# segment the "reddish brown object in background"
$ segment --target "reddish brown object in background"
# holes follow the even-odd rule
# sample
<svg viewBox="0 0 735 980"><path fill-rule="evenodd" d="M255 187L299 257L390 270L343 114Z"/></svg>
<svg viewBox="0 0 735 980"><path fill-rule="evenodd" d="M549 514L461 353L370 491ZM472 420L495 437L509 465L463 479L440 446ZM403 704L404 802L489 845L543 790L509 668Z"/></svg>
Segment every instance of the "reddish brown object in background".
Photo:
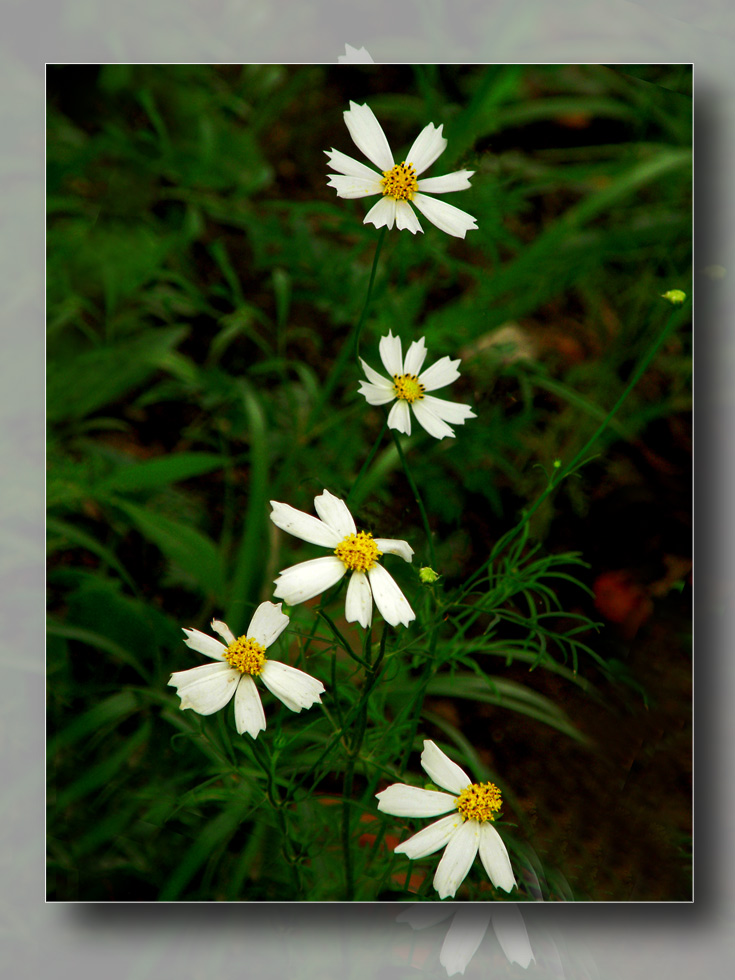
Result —
<svg viewBox="0 0 735 980"><path fill-rule="evenodd" d="M635 581L631 573L625 570L616 570L602 573L595 580L593 587L595 595L595 607L609 621L618 624L626 639L632 639L640 627L649 617L653 611L653 603L645 586Z"/></svg>

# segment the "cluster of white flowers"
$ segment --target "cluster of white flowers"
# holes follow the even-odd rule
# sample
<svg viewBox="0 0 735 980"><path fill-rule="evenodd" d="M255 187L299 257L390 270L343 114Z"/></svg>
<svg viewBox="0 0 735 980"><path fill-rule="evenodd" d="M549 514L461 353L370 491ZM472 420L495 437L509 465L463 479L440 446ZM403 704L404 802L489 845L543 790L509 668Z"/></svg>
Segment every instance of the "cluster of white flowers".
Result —
<svg viewBox="0 0 735 980"><path fill-rule="evenodd" d="M372 623L373 603L388 625L407 627L416 617L407 599L381 560L388 554L411 564L414 552L405 540L378 537L358 528L345 501L325 490L314 498L315 517L282 502L272 501L270 518L276 527L306 542L328 549L332 553L284 568L275 580L274 595L291 606L313 599L350 575L345 597L345 620L367 629ZM180 696L180 707L209 716L234 699L235 729L254 738L267 727L256 678L289 709L297 713L321 701L325 685L307 673L265 656L290 623L280 604L267 601L258 606L244 635L236 638L225 623L213 619L211 626L224 642L195 629L184 628L186 645L215 662L173 673L169 682ZM443 816L395 849L415 860L445 848L433 881L440 898L454 896L478 853L494 885L508 891L516 885L505 846L492 824L500 808L500 793L493 783L476 784L431 741L425 741L421 762L431 779L449 793L395 784L378 793L379 810L398 817ZM351 138L380 173L334 149L326 152L334 173L327 181L343 199L382 195L363 221L415 233L422 230L411 204L440 229L460 239L477 226L474 217L427 194L466 190L473 171L464 170L435 178L417 179L447 148L441 126L426 125L411 147L404 161L397 165L381 127L369 106L352 103L344 116ZM438 439L455 436L452 427L476 416L470 407L427 394L457 381L459 361L444 356L422 371L427 352L424 338L412 342L403 357L401 340L390 332L379 341L379 353L387 378L360 359L367 379L360 382L359 392L371 406L391 406L387 419L388 426L410 437L413 417L429 435Z"/></svg>

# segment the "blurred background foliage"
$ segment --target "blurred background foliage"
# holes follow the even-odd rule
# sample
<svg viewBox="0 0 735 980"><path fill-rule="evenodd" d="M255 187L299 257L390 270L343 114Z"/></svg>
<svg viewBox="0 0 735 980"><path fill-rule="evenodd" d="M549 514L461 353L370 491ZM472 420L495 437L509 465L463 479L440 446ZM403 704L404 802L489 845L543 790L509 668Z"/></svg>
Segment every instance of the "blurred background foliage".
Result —
<svg viewBox="0 0 735 980"><path fill-rule="evenodd" d="M50 899L269 898L255 883L266 829L243 823L243 811L217 808L218 786L192 791L190 742L200 728L166 685L170 672L195 665L181 641L181 625L203 627L214 614L241 631L279 569L303 557L297 541L280 539L268 521L268 499L282 500L307 511L323 487L345 497L384 419L357 394L358 369L339 352L362 307L377 233L363 224L364 203L338 200L326 183L326 148L360 157L341 118L350 101L370 103L398 156L427 122L443 125L450 144L429 175L467 167L476 173L458 205L477 217L479 229L460 242L423 221L425 234L389 233L385 243L360 354L377 368L377 340L390 329L409 341L424 334L431 356L462 356L462 376L449 397L472 404L478 417L440 443L418 430L410 440L410 464L429 511L443 583L460 586L544 489L557 460L569 461L600 424L673 310L660 294L691 287L691 71L689 66L49 66L47 186L50 886ZM584 638L599 662L581 661L577 676L534 672L514 661L503 676L559 706L586 742L538 722L538 705L512 713L498 697L482 703L475 688L437 681L428 691L426 725L453 725L516 790L513 811L546 866L559 868L552 896L621 900L688 897L689 765L690 359L686 304L680 323L596 446L596 456L533 515L529 544L548 565L559 552L579 552L587 565L573 569L590 595L557 578L562 607L604 622L607 628ZM353 500L362 524L417 544L414 566L429 563L421 526L394 447L385 441ZM415 569L400 570L399 583L415 595ZM503 601L508 621L520 613L512 595ZM601 693L592 701L585 678Z"/></svg>

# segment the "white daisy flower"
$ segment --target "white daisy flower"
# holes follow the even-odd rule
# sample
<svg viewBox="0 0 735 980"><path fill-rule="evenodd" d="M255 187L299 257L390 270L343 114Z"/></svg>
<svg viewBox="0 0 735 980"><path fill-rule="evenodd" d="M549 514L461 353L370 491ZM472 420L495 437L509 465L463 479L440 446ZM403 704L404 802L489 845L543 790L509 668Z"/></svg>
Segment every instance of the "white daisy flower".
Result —
<svg viewBox="0 0 735 980"><path fill-rule="evenodd" d="M409 150L405 161L396 164L383 130L369 106L350 103L350 109L344 112L345 121L354 143L378 169L379 173L334 148L326 152L330 166L338 173L329 175L328 185L335 188L340 198L359 198L380 194L381 198L366 215L363 223L372 223L376 227L407 229L413 234L422 229L410 202L430 221L441 230L456 237L465 238L466 232L477 228L476 220L470 214L424 193L446 193L470 188L469 179L475 172L467 170L421 180L416 179L444 152L448 142L442 135L443 126L436 127L431 123L423 129Z"/></svg>
<svg viewBox="0 0 735 980"><path fill-rule="evenodd" d="M400 623L407 626L415 618L415 614L395 581L377 560L385 553L397 555L411 563L414 550L403 540L373 538L371 533L357 530L354 520L343 500L325 491L313 500L318 519L283 503L272 501L271 519L277 527L305 541L333 549L333 555L300 563L283 570L275 581L274 594L291 605L311 599L337 583L348 571L352 572L346 594L345 615L348 622L357 622L365 629L371 624L373 600L386 622L395 627Z"/></svg>
<svg viewBox="0 0 735 980"><path fill-rule="evenodd" d="M431 740L425 740L420 764L433 782L450 791L446 793L395 783L377 794L379 810L395 816L410 817L432 817L447 814L396 847L394 853L404 853L413 861L445 848L434 877L433 884L440 898L453 897L467 874L479 850L480 858L494 886L509 892L516 884L507 851L501 837L492 825L502 803L500 792L493 783L475 784L460 767L451 760Z"/></svg>
<svg viewBox="0 0 735 980"><path fill-rule="evenodd" d="M391 379L385 378L360 359L368 381L361 381L359 391L371 405L381 405L395 401L388 416L388 426L407 435L411 435L411 412L425 430L435 438L454 437L454 430L446 423L463 424L466 419L476 417L470 406L441 399L425 393L448 385L460 377L457 368L461 361L444 356L423 372L419 374L426 355L425 338L412 342L404 360L402 356L401 340L390 332L381 339L379 345L381 360Z"/></svg>
<svg viewBox="0 0 735 980"><path fill-rule="evenodd" d="M247 634L236 639L225 623L213 619L211 626L226 642L227 646L215 638L194 629L184 629L187 646L211 658L216 662L172 674L168 685L175 686L181 699L180 709L191 708L199 714L208 715L227 705L234 695L235 721L238 734L248 732L254 739L266 726L265 716L254 678L259 676L266 687L291 710L297 713L319 701L325 689L322 683L300 670L266 658L266 649L278 638L290 621L282 611L280 603L264 602L256 610L247 629Z"/></svg>

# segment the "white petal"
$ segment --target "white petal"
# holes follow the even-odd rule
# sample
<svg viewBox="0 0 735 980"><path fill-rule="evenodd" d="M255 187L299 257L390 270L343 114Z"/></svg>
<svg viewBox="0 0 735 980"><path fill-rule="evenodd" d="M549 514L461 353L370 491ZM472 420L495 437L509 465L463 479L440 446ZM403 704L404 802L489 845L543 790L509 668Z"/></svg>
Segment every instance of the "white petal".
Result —
<svg viewBox="0 0 735 980"><path fill-rule="evenodd" d="M377 178L366 179L368 178L328 174L328 186L335 188L339 197L345 199L363 198L382 193L382 186Z"/></svg>
<svg viewBox="0 0 735 980"><path fill-rule="evenodd" d="M227 648L221 642L210 636L194 629L183 628L183 631L186 635L185 644L191 648L215 660L222 661L225 652Z"/></svg>
<svg viewBox="0 0 735 980"><path fill-rule="evenodd" d="M315 497L314 502L315 509L321 520L339 536L339 542L345 537L356 532L355 522L345 502L325 489L322 494Z"/></svg>
<svg viewBox="0 0 735 980"><path fill-rule="evenodd" d="M253 738L257 738L259 732L266 729L266 722L261 700L254 681L250 675L242 674L240 683L237 689L234 706L236 728L239 734L246 732Z"/></svg>
<svg viewBox="0 0 735 980"><path fill-rule="evenodd" d="M459 378L460 373L457 367L462 361L459 359L453 360L446 356L441 358L428 368L420 375L419 380L424 387L426 391L432 391L452 383Z"/></svg>
<svg viewBox="0 0 735 980"><path fill-rule="evenodd" d="M354 571L349 582L346 596L345 609L345 617L348 623L357 622L364 628L368 628L371 622L373 601L371 589L365 572Z"/></svg>
<svg viewBox="0 0 735 980"><path fill-rule="evenodd" d="M408 602L398 586L388 572L380 565L375 565L367 574L373 594L375 604L386 622L393 626L400 624L407 626L416 617Z"/></svg>
<svg viewBox="0 0 735 980"><path fill-rule="evenodd" d="M467 820L457 829L447 845L436 871L433 882L440 898L453 897L467 874L474 860L478 850L480 837L479 830L480 825L477 821Z"/></svg>
<svg viewBox="0 0 735 980"><path fill-rule="evenodd" d="M363 381L361 381L359 391L366 399L370 405L381 405L386 404L394 400L396 396L392 386L388 387L380 386Z"/></svg>
<svg viewBox="0 0 735 980"><path fill-rule="evenodd" d="M411 202L439 229L455 237L465 238L467 230L477 230L476 219L467 213L443 201L417 192Z"/></svg>
<svg viewBox="0 0 735 980"><path fill-rule="evenodd" d="M326 556L297 564L282 571L275 581L274 595L291 605L303 602L318 595L338 582L344 575L346 570L344 564L335 556Z"/></svg>
<svg viewBox="0 0 735 980"><path fill-rule="evenodd" d="M425 359L427 351L426 352L425 337L411 343L405 357L404 364L404 373L418 376Z"/></svg>
<svg viewBox="0 0 735 980"><path fill-rule="evenodd" d="M229 628L226 623L213 619L210 624L212 629L220 635L225 641L228 646L235 641L235 637Z"/></svg>
<svg viewBox="0 0 735 980"><path fill-rule="evenodd" d="M265 686L291 710L298 713L304 708L309 708L316 702L320 701L320 696L326 690L321 682L302 671L285 664L276 661L268 660L264 666L260 676Z"/></svg>
<svg viewBox="0 0 735 980"><path fill-rule="evenodd" d="M398 375L399 376L404 373L403 368L402 349L400 337L394 337L391 330L387 335L381 338L379 342L379 352L384 366L386 370L391 377Z"/></svg>
<svg viewBox="0 0 735 980"><path fill-rule="evenodd" d="M407 201L396 201L396 226L398 230L409 230L413 235L417 232L423 232L421 225L415 213Z"/></svg>
<svg viewBox="0 0 735 980"><path fill-rule="evenodd" d="M339 543L341 538L335 530L318 519L284 503L270 501L273 509L270 518L275 525L285 531L305 541L334 549Z"/></svg>
<svg viewBox="0 0 735 980"><path fill-rule="evenodd" d="M444 793L424 789L403 784L392 784L384 790L374 795L379 799L378 810L395 816L416 817L431 817L440 816L456 809L455 797Z"/></svg>
<svg viewBox="0 0 735 980"><path fill-rule="evenodd" d="M235 692L241 673L226 663L215 663L200 666L189 670L173 673L168 684L175 687L181 699L181 709L190 708L202 715L212 714L227 704Z"/></svg>
<svg viewBox="0 0 735 980"><path fill-rule="evenodd" d="M476 907L460 905L448 928L440 953L440 962L450 977L459 972L463 974L479 947L490 923L490 912L483 906Z"/></svg>
<svg viewBox="0 0 735 980"><path fill-rule="evenodd" d="M443 420L453 424L463 424L465 420L477 417L470 407L462 403L452 402L432 396L426 395L421 401Z"/></svg>
<svg viewBox="0 0 735 980"><path fill-rule="evenodd" d="M431 824L396 847L394 853L402 853L412 860L418 859L429 855L443 848L463 821L460 813L456 812Z"/></svg>
<svg viewBox="0 0 735 980"><path fill-rule="evenodd" d="M430 178L425 178L417 182L419 192L436 193L442 193L453 192L467 189L471 187L469 179L474 173L474 171L464 170L449 174Z"/></svg>
<svg viewBox="0 0 735 980"><path fill-rule="evenodd" d="M393 157L386 137L379 122L370 108L365 104L361 106L350 101L350 109L344 112L344 119L353 141L366 157L382 171L390 170L394 165Z"/></svg>
<svg viewBox="0 0 735 980"><path fill-rule="evenodd" d="M404 399L397 399L389 413L387 422L389 427L407 435L411 435L411 416L408 404Z"/></svg>
<svg viewBox="0 0 735 980"><path fill-rule="evenodd" d="M363 224L371 223L377 228L385 226L389 229L393 228L396 216L396 203L394 199L387 197L381 197L381 199L372 207L363 220Z"/></svg>
<svg viewBox="0 0 735 980"><path fill-rule="evenodd" d="M428 168L441 154L445 149L448 142L442 135L443 125L436 127L431 122L421 132L412 145L406 156L406 162L412 164L417 175L418 175Z"/></svg>
<svg viewBox="0 0 735 980"><path fill-rule="evenodd" d="M369 382L379 387L386 387L388 390L393 391L393 382L381 375L376 371L361 358L360 357L360 362Z"/></svg>
<svg viewBox="0 0 735 980"><path fill-rule="evenodd" d="M386 554L391 554L399 556L405 561L411 563L414 552L410 545L405 541L397 539L374 539L375 543L380 551Z"/></svg>
<svg viewBox="0 0 735 980"><path fill-rule="evenodd" d="M455 763L431 740L425 740L423 744L423 750L421 758L422 767L434 783L458 796L472 781L465 771Z"/></svg>
<svg viewBox="0 0 735 980"><path fill-rule="evenodd" d="M348 176L380 181L382 174L377 173L366 165L343 153L332 148L330 151L325 151L328 158L329 167L335 170L339 174Z"/></svg>
<svg viewBox="0 0 735 980"><path fill-rule="evenodd" d="M523 918L516 905L509 903L497 903L493 905L492 920L493 929L497 939L506 957L510 963L517 963L525 969L535 960L532 950Z"/></svg>
<svg viewBox="0 0 735 980"><path fill-rule="evenodd" d="M500 836L490 822L486 822L480 825L479 844L480 858L493 884L497 887L509 892L516 884L507 850ZM470 823L474 821L466 821Z"/></svg>
<svg viewBox="0 0 735 980"><path fill-rule="evenodd" d="M425 404L425 400L420 400L413 403L411 407L418 422L430 435L438 439L449 437L454 437L454 433L450 426L445 423L436 413L432 408Z"/></svg>
<svg viewBox="0 0 735 980"><path fill-rule="evenodd" d="M282 603L275 604L267 601L260 604L256 610L250 622L246 635L267 648L276 641L289 624L289 617L282 612Z"/></svg>

